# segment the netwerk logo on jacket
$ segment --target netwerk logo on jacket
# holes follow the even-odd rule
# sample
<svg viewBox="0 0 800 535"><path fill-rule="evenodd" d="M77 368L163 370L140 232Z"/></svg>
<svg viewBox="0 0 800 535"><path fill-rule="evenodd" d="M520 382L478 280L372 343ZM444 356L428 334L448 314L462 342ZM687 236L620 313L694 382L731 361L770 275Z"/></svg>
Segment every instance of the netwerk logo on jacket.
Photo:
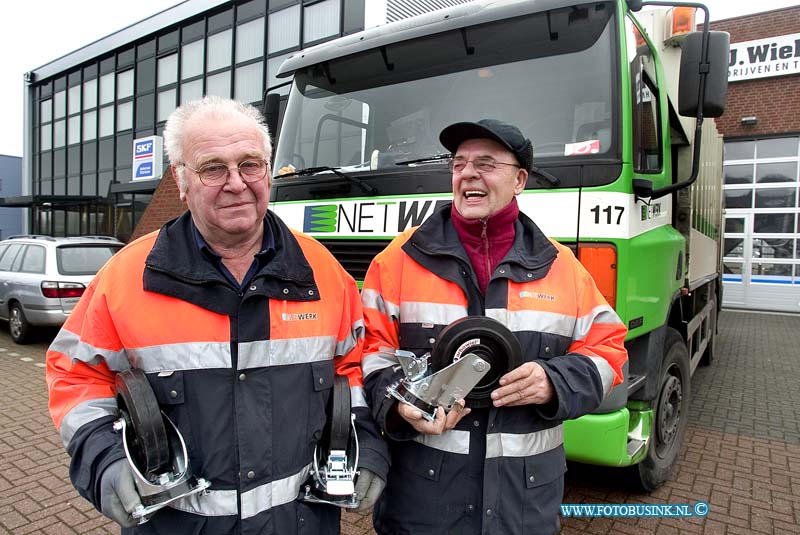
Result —
<svg viewBox="0 0 800 535"><path fill-rule="evenodd" d="M545 300L550 301L554 301L556 300L555 296L548 294L538 292L522 291L518 294L520 298L531 298Z"/></svg>
<svg viewBox="0 0 800 535"><path fill-rule="evenodd" d="M308 313L291 313L293 314L285 313L282 314L282 319L285 321L295 321L314 320L318 319L318 312L310 312Z"/></svg>

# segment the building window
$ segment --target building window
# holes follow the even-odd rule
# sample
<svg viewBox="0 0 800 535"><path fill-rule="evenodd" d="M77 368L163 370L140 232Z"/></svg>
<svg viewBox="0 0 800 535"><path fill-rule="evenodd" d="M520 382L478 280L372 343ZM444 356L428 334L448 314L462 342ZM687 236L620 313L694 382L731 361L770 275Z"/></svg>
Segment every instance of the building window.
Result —
<svg viewBox="0 0 800 535"><path fill-rule="evenodd" d="M800 233L797 221L800 210L800 136L725 142L724 185L726 216L724 259L724 280L728 283L748 282L752 285L789 285L800 286L800 256L796 247Z"/></svg>
<svg viewBox="0 0 800 535"><path fill-rule="evenodd" d="M223 68L229 67L231 63L232 33L231 29L212 35L208 37L207 66L207 71L210 72Z"/></svg>
<svg viewBox="0 0 800 535"><path fill-rule="evenodd" d="M117 74L117 99L124 99L133 96L134 92L134 73L133 69L129 69L129 70L121 72Z"/></svg>
<svg viewBox="0 0 800 535"><path fill-rule="evenodd" d="M263 92L263 63L259 62L237 68L235 72L235 83L234 98L239 101L248 103L261 101Z"/></svg>
<svg viewBox="0 0 800 535"><path fill-rule="evenodd" d="M340 0L325 0L304 8L303 27L303 40L305 44L320 40L340 33Z"/></svg>
<svg viewBox="0 0 800 535"><path fill-rule="evenodd" d="M97 79L94 79L83 82L83 109L86 110L94 108L97 106Z"/></svg>
<svg viewBox="0 0 800 535"><path fill-rule="evenodd" d="M127 102L124 102L117 105L117 115L116 119L117 123L117 132L131 129L133 126L133 104L131 100Z"/></svg>
<svg viewBox="0 0 800 535"><path fill-rule="evenodd" d="M100 137L110 136L114 133L114 106L107 106L100 109L99 133Z"/></svg>
<svg viewBox="0 0 800 535"><path fill-rule="evenodd" d="M45 124L41 126L40 135L40 143L42 151L49 150L52 148L52 124Z"/></svg>
<svg viewBox="0 0 800 535"><path fill-rule="evenodd" d="M266 0L252 0L252 1L243 3L238 5L236 11L236 16L237 22L248 20L258 16L264 16L266 5Z"/></svg>
<svg viewBox="0 0 800 535"><path fill-rule="evenodd" d="M161 87L172 84L177 82L177 76L178 54L172 54L158 59L158 66L157 79L158 87Z"/></svg>
<svg viewBox="0 0 800 535"><path fill-rule="evenodd" d="M230 88L230 71L225 71L208 77L206 81L206 95L213 95L228 98L230 98L231 89Z"/></svg>
<svg viewBox="0 0 800 535"><path fill-rule="evenodd" d="M52 119L52 99L43 100L40 104L40 119L42 123L50 122Z"/></svg>
<svg viewBox="0 0 800 535"><path fill-rule="evenodd" d="M66 140L66 123L64 119L55 121L54 126L54 137L53 144L56 148L65 146Z"/></svg>
<svg viewBox="0 0 800 535"><path fill-rule="evenodd" d="M157 121L159 122L166 121L171 113L176 109L176 89L170 89L168 90L159 92L157 104Z"/></svg>
<svg viewBox="0 0 800 535"><path fill-rule="evenodd" d="M57 92L54 97L54 117L57 119L65 116L66 112L66 92L62 90Z"/></svg>
<svg viewBox="0 0 800 535"><path fill-rule="evenodd" d="M84 113L83 130L83 141L87 141L95 139L97 135L97 112L93 110Z"/></svg>
<svg viewBox="0 0 800 535"><path fill-rule="evenodd" d="M140 95L144 93L151 92L156 88L156 75L157 63L155 57L151 57L137 62L136 71L136 94Z"/></svg>
<svg viewBox="0 0 800 535"><path fill-rule="evenodd" d="M115 73L108 73L100 77L100 104L103 105L113 102L115 90Z"/></svg>
<svg viewBox="0 0 800 535"><path fill-rule="evenodd" d="M81 126L81 115L75 115L68 118L67 133L67 143L70 145L75 144L80 142L81 136L80 126Z"/></svg>
<svg viewBox="0 0 800 535"><path fill-rule="evenodd" d="M239 63L256 58L262 57L264 52L264 19L260 18L236 27L236 62Z"/></svg>
<svg viewBox="0 0 800 535"><path fill-rule="evenodd" d="M189 82L181 84L181 93L180 100L181 104L192 101L201 99L203 95L203 81L202 79Z"/></svg>
<svg viewBox="0 0 800 535"><path fill-rule="evenodd" d="M295 5L285 9L271 13L268 19L268 49L271 53L288 49L298 47L300 42L299 38L300 30L300 5Z"/></svg>
<svg viewBox="0 0 800 535"><path fill-rule="evenodd" d="M204 42L201 40L182 45L181 64L181 79L183 80L197 76L202 75L203 71L203 62Z"/></svg>
<svg viewBox="0 0 800 535"><path fill-rule="evenodd" d="M70 87L68 93L68 112L70 115L75 114L80 112L81 108L81 93L82 85L75 85L77 86Z"/></svg>
<svg viewBox="0 0 800 535"><path fill-rule="evenodd" d="M149 129L154 126L155 112L155 93L149 92L136 98L135 113L135 126L137 130L137 134L143 129Z"/></svg>

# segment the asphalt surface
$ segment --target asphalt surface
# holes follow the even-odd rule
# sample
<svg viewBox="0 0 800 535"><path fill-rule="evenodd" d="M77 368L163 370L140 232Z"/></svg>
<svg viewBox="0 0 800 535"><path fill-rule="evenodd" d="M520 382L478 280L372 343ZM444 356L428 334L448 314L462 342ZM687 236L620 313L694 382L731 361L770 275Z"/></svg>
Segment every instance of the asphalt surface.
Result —
<svg viewBox="0 0 800 535"><path fill-rule="evenodd" d="M564 503L583 504L693 504L702 500L710 505L706 517L678 518L562 518L562 534L650 533L663 534L697 533L702 534L800 534L800 315L778 315L730 311L722 312L716 361L708 368L699 368L694 376L689 425L680 458L673 479L651 494L636 492L619 469L570 464L566 479ZM44 365L47 337L32 345L20 346L11 342L6 326L0 323L0 533L86 534L119 533L118 527L100 515L73 490L68 478L68 458L48 415ZM372 535L369 514L344 513L340 531L348 535Z"/></svg>

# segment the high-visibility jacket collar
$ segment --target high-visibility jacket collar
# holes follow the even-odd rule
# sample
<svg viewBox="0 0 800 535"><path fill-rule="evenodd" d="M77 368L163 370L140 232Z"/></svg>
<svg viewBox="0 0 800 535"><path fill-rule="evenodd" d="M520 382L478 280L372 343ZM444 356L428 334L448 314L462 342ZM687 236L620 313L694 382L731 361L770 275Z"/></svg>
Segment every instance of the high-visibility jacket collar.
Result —
<svg viewBox="0 0 800 535"><path fill-rule="evenodd" d="M224 314L235 313L241 300L238 289L201 253L193 237L191 215L187 212L163 226L147 259L143 282L144 289L182 299L212 311ZM265 220L275 238L275 255L258 270L251 280L256 285L259 293L275 299L299 301L311 301L319 299L319 293L312 270L295 237L282 221L268 210ZM183 284L175 284L177 279Z"/></svg>
<svg viewBox="0 0 800 535"><path fill-rule="evenodd" d="M520 211L515 226L515 236L513 245L497 267L506 264L510 268L506 276L517 283L540 279L546 275L559 252L555 247L530 218ZM439 269L433 269L428 261L423 261L422 257L432 258L446 256L458 258L463 266L468 266L472 272L471 263L451 219L451 204L447 203L435 211L413 234L403 248L407 254L434 272L439 273Z"/></svg>

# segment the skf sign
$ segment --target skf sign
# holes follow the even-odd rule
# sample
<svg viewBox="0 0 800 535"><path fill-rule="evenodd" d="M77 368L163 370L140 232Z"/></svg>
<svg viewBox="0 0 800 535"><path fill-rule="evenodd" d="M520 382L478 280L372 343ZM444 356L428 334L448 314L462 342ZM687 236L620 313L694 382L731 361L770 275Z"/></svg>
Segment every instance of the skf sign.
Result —
<svg viewBox="0 0 800 535"><path fill-rule="evenodd" d="M142 180L160 178L162 174L162 138L158 135L133 140L133 173L132 180Z"/></svg>

